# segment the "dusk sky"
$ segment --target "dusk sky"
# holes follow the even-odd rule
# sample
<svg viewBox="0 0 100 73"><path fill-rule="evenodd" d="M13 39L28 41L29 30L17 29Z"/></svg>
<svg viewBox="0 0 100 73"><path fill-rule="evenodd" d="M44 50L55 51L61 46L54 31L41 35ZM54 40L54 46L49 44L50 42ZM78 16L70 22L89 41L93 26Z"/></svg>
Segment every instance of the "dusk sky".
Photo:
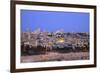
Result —
<svg viewBox="0 0 100 73"><path fill-rule="evenodd" d="M27 27L31 30L29 31L33 31L39 28L42 30L48 31L49 32L53 32L59 30L59 29L63 29L65 33L66 32L89 32L89 23L90 25L89 20L89 13L75 12L62 12L48 11L44 11L28 10L21 10L21 31L23 32L27 31Z"/></svg>

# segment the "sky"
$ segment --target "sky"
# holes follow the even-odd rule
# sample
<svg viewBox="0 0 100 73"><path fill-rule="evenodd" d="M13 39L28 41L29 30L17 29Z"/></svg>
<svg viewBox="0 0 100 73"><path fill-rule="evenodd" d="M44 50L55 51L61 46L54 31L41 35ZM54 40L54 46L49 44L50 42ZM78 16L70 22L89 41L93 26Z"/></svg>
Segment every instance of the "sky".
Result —
<svg viewBox="0 0 100 73"><path fill-rule="evenodd" d="M26 32L28 28L30 30L28 31L33 31L39 28L42 30L44 30L50 32L54 32L58 30L63 29L64 32L89 32L89 13L79 12L62 12L58 11L60 12L56 11L58 12L54 11L41 11L37 10L39 11L35 10L21 10L21 32Z"/></svg>

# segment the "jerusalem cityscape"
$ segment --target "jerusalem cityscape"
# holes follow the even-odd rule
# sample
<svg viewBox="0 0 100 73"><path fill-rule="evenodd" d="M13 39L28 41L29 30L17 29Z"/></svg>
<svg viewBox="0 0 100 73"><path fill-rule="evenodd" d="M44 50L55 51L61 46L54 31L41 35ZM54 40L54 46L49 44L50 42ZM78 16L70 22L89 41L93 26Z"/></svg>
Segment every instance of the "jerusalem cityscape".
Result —
<svg viewBox="0 0 100 73"><path fill-rule="evenodd" d="M63 29L58 30L54 32L50 32L44 31L39 28L37 29L36 30L32 32L29 31L25 32L21 32L21 62L38 62L53 61L59 61L74 60L84 60L89 59L89 33L84 32L84 33L78 32L80 33L76 32L64 32Z"/></svg>
<svg viewBox="0 0 100 73"><path fill-rule="evenodd" d="M20 46L21 51L20 58L21 58L20 62L23 63L40 62L55 62L68 61L85 60L89 60L90 58L90 44L89 40L90 34L90 14L88 13L81 12L57 11L39 10L32 10L22 9L20 14L21 20L20 25L21 23L21 27L20 38L21 39Z"/></svg>

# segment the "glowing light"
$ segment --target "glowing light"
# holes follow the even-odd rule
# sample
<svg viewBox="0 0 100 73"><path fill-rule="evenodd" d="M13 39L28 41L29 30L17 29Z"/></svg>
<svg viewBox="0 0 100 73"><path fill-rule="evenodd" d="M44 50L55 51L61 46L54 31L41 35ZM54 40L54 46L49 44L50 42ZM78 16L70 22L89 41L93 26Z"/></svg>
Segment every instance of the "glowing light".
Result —
<svg viewBox="0 0 100 73"><path fill-rule="evenodd" d="M57 39L57 43L62 43L66 41L62 38L58 40Z"/></svg>
<svg viewBox="0 0 100 73"><path fill-rule="evenodd" d="M53 43L51 42L49 42L49 45L53 45Z"/></svg>

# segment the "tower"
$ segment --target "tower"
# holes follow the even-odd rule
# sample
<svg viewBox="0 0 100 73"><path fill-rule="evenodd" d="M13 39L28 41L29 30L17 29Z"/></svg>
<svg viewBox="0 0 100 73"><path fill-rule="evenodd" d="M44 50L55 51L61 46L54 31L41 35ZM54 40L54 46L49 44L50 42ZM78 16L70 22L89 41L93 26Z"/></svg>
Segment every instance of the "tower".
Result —
<svg viewBox="0 0 100 73"><path fill-rule="evenodd" d="M27 40L28 46L30 44L31 34L29 26L26 28L27 36Z"/></svg>

